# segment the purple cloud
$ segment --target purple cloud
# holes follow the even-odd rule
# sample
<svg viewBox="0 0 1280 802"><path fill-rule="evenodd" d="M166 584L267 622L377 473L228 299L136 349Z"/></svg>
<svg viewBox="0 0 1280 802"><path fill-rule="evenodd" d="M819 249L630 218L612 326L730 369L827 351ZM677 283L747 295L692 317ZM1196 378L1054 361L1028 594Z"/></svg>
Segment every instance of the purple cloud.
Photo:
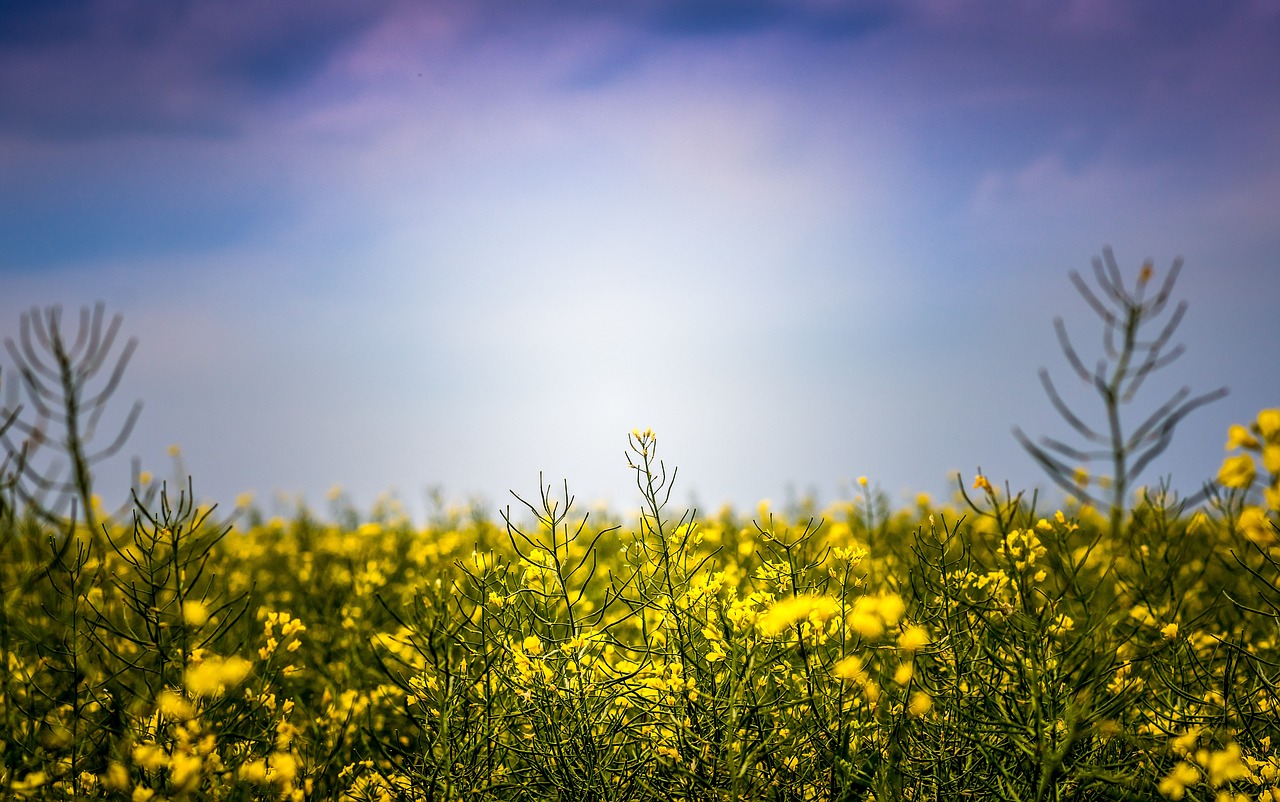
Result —
<svg viewBox="0 0 1280 802"><path fill-rule="evenodd" d="M41 4L5 4L0 29L11 32L0 40L0 131L31 138L79 140L135 134L210 137L235 136L253 106L301 87L322 72L331 59L379 18L380 4L200 2L157 4L127 0L123 2L60 2L46 8Z"/></svg>

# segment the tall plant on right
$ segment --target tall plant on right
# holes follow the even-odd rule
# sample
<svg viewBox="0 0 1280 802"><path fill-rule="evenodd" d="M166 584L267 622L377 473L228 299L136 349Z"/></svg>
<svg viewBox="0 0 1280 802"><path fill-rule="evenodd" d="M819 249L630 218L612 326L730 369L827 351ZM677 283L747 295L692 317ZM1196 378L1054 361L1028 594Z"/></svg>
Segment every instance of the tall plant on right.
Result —
<svg viewBox="0 0 1280 802"><path fill-rule="evenodd" d="M1126 286L1111 249L1104 248L1102 257L1093 259L1093 273L1101 294L1095 293L1077 271L1069 275L1077 290L1102 321L1104 355L1091 370L1078 355L1060 316L1054 322L1059 343L1072 369L1102 400L1106 419L1105 426L1093 427L1072 411L1058 391L1045 368L1039 369L1040 380L1055 410L1087 443L1081 449L1046 436L1034 442L1015 426L1014 435L1055 484L1095 507L1109 507L1111 533L1117 537L1123 530L1127 494L1140 473L1169 446L1177 424L1193 410L1228 394L1225 387L1195 397L1185 385L1130 431L1121 420L1121 406L1130 403L1148 376L1175 361L1185 350L1182 345L1168 346L1187 309L1187 301L1179 301L1152 339L1143 335L1164 314L1183 261L1177 258L1155 294L1147 295L1155 271L1150 260L1142 266L1132 291ZM1108 499L1097 498L1080 479L1080 471L1092 463L1109 464L1111 473L1098 487L1110 490Z"/></svg>

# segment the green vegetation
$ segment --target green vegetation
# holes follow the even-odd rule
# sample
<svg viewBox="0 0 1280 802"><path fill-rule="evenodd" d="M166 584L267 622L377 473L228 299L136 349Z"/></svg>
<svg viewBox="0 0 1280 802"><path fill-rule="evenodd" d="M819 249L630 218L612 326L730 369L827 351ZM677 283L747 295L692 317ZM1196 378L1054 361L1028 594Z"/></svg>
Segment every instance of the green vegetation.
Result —
<svg viewBox="0 0 1280 802"><path fill-rule="evenodd" d="M140 474L130 514L108 514L90 494L92 460L75 417L48 401L35 420L64 422L61 469L32 478L32 432L48 430L19 408L0 413L7 458L0 472L0 718L0 799L235 800L836 800L1280 799L1280 645L1280 408L1228 431L1228 456L1203 505L1193 509L1163 490L1142 490L1130 507L1119 493L1101 511L1085 493L1048 512L980 476L960 484L954 505L927 500L897 511L863 478L858 497L810 516L762 507L753 514L672 509L673 484L651 430L631 432L627 454L643 510L634 521L578 512L568 486L540 485L494 520L481 509L443 506L421 527L390 503L364 515L337 500L332 523L302 511L291 520L265 519L244 501L226 516ZM90 393L96 371L80 371L73 342L63 372L43 378L60 398L107 400L116 381ZM101 313L86 318L82 351L104 365L111 339L94 335Z"/></svg>

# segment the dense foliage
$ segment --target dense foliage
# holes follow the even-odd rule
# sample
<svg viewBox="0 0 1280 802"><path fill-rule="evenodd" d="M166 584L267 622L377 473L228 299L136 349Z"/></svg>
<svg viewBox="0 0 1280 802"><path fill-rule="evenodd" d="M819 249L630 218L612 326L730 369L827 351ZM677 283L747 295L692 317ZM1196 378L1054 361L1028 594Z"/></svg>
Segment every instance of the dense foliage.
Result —
<svg viewBox="0 0 1280 802"><path fill-rule="evenodd" d="M635 521L577 513L568 492L542 487L533 502L494 521L477 509L441 509L423 528L388 504L363 517L347 506L326 523L303 511L291 520L266 520L244 507L225 520L191 504L189 491L139 500L131 525L108 524L99 539L68 521L61 529L9 503L0 522L2 797L129 799L1049 799L1277 799L1278 667L1280 410L1266 410L1249 428L1233 426L1219 485L1208 506L1192 513L1160 490L1145 490L1119 533L1091 506L1043 513L978 476L950 508L927 500L894 513L864 480L857 498L822 511L759 509L750 520L729 509L713 517L668 512L669 485L652 431L632 433L630 455L644 509Z"/></svg>
<svg viewBox="0 0 1280 802"><path fill-rule="evenodd" d="M141 409L136 403L111 440L94 445L99 423L135 345L109 360L120 321L84 309L76 335L65 333L56 307L22 316L20 342L8 341L27 404L0 406L0 800L548 800L1195 800L1280 802L1280 686L1280 408L1230 428L1218 478L1192 497L1135 485L1139 473L1166 448L1180 419L1226 392L1179 391L1133 428L1121 414L1146 378L1182 353L1168 343L1186 307L1179 303L1153 338L1141 332L1166 309L1178 264L1157 289L1148 263L1128 289L1109 251L1093 265L1100 295L1072 278L1103 324L1103 357L1090 372L1058 321L1067 362L1097 391L1106 423L1091 424L1065 404L1046 372L1041 375L1050 401L1083 444L1015 434L1068 500L1052 512L979 474L942 506L924 497L898 511L863 477L854 498L817 511L815 503L710 516L671 508L672 485L652 430L631 432L628 455L642 509L628 519L576 510L568 488L545 486L494 521L484 509L439 507L424 527L387 502L363 515L337 497L326 521L301 508L290 520L266 519L245 499L228 515L195 505L191 485L176 493L135 468L133 504L113 515L94 494L94 466L120 449Z"/></svg>

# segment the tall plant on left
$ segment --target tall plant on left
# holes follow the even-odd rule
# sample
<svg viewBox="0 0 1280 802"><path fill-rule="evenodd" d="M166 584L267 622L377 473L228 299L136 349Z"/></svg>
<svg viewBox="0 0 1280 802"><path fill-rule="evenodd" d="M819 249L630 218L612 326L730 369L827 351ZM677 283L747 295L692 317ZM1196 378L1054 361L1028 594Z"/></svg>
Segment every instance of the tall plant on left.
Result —
<svg viewBox="0 0 1280 802"><path fill-rule="evenodd" d="M57 307L23 314L18 340L4 343L17 368L23 404L10 392L0 414L0 634L0 800L161 799L187 800L289 796L301 782L295 757L286 750L293 731L286 718L291 705L275 705L279 671L254 676L254 664L246 658L248 592L230 593L218 582L216 548L231 526L213 519L213 508L196 504L190 483L173 498L163 486L142 494L135 474L131 527L123 514L108 516L94 497L94 470L124 446L142 408L135 402L105 445L96 437L137 342L132 339L113 357L121 317L106 319L101 305L82 310L75 335L65 330Z"/></svg>
<svg viewBox="0 0 1280 802"><path fill-rule="evenodd" d="M0 406L0 420L12 421L10 432L0 432L7 463L13 465L13 490L16 503L50 523L81 517L95 545L104 545L94 498L93 467L120 451L132 431L143 405L136 400L111 440L99 447L98 426L137 345L137 338L130 338L113 361L110 357L123 319L118 313L104 326L104 304L81 308L74 338L64 328L61 307L35 308L21 315L18 341L7 337L4 344L15 364L22 392L30 406L28 413L15 402Z"/></svg>
<svg viewBox="0 0 1280 802"><path fill-rule="evenodd" d="M5 347L15 364L16 382L6 388L6 402L0 406L0 560L0 595L3 599L0 633L5 680L0 685L0 717L6 726L0 770L0 792L11 794L53 793L60 779L69 779L57 792L74 796L87 790L80 775L94 775L104 758L93 749L87 731L100 729L110 704L101 672L104 654L95 631L95 606L101 607L105 560L111 539L94 495L94 468L125 445L142 408L135 402L109 443L100 446L99 426L137 343L131 339L116 357L112 356L122 319L118 314L106 322L103 304L81 310L77 329L66 329L60 307L35 308L21 316L18 339L6 338Z"/></svg>

